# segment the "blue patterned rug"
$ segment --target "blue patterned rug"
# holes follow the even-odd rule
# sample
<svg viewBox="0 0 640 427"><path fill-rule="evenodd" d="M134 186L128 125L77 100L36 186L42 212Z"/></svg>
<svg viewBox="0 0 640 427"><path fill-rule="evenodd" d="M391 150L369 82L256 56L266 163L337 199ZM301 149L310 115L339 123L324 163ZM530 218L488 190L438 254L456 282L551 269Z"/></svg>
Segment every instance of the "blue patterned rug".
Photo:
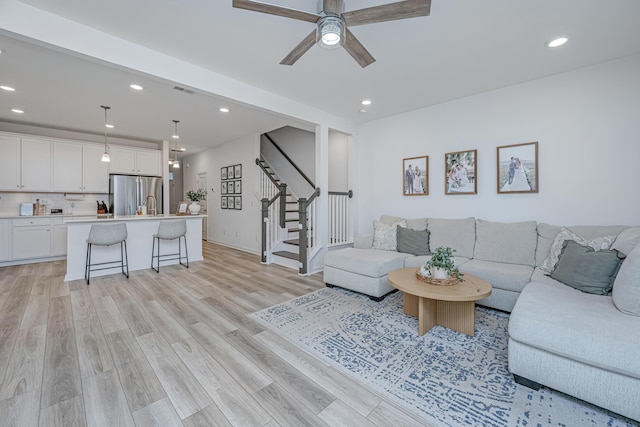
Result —
<svg viewBox="0 0 640 427"><path fill-rule="evenodd" d="M535 391L515 383L508 371L507 353L508 335L508 314L481 307L476 307L476 335L472 337L438 326L421 337L417 333L417 319L402 314L402 293L398 292L377 303L362 295L337 288L326 288L251 315L289 340L333 365L432 424L446 426L637 426L633 422L597 407L544 387Z"/></svg>

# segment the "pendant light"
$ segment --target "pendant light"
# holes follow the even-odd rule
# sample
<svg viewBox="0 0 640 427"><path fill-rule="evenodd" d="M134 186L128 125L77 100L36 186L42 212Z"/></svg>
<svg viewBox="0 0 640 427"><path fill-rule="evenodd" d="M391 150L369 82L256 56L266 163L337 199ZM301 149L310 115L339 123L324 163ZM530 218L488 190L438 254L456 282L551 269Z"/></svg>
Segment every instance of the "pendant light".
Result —
<svg viewBox="0 0 640 427"><path fill-rule="evenodd" d="M110 162L110 157L108 149L107 140L107 123L108 125L107 116L107 110L111 108L108 106L104 106L104 105L100 107L104 109L104 134L105 150L102 156L101 161L104 162Z"/></svg>
<svg viewBox="0 0 640 427"><path fill-rule="evenodd" d="M174 133L171 137L176 141L175 145L175 149L174 154L175 152L175 158L172 164L173 168L176 169L180 168L180 163L179 163L177 154L178 152L178 146L177 142L179 138L178 129L178 125L179 121L177 120L173 120L174 124Z"/></svg>

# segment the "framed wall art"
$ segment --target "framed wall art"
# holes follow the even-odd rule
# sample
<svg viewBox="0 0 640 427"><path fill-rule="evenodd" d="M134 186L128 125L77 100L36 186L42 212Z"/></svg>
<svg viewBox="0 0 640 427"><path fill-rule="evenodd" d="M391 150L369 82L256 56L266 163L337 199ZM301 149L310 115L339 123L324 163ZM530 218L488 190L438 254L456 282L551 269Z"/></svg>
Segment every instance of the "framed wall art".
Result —
<svg viewBox="0 0 640 427"><path fill-rule="evenodd" d="M227 169L227 179L234 179L234 166L228 166Z"/></svg>
<svg viewBox="0 0 640 427"><path fill-rule="evenodd" d="M532 142L528 143L497 147L497 192L500 194L513 193L538 193L538 142Z"/></svg>
<svg viewBox="0 0 640 427"><path fill-rule="evenodd" d="M227 167L222 167L221 170L221 180L226 180L227 178Z"/></svg>
<svg viewBox="0 0 640 427"><path fill-rule="evenodd" d="M468 194L477 194L477 150L469 150L465 151L445 153L445 195Z"/></svg>
<svg viewBox="0 0 640 427"><path fill-rule="evenodd" d="M227 198L226 196L222 196L221 199L221 209L227 209Z"/></svg>
<svg viewBox="0 0 640 427"><path fill-rule="evenodd" d="M421 196L428 195L429 188L428 175L428 156L407 158L403 159L403 170L402 174L403 188L403 196Z"/></svg>
<svg viewBox="0 0 640 427"><path fill-rule="evenodd" d="M227 196L227 208L230 209L234 209L234 196Z"/></svg>
<svg viewBox="0 0 640 427"><path fill-rule="evenodd" d="M221 193L222 195L226 195L227 193L227 189L228 183L226 182L222 182L221 185Z"/></svg>
<svg viewBox="0 0 640 427"><path fill-rule="evenodd" d="M240 164L234 166L234 178L237 179L241 178L242 176L242 165Z"/></svg>
<svg viewBox="0 0 640 427"><path fill-rule="evenodd" d="M234 182L232 181L228 181L227 184L227 194L234 194Z"/></svg>
<svg viewBox="0 0 640 427"><path fill-rule="evenodd" d="M241 180L237 180L235 181L234 182L234 194L241 194L242 192L242 182Z"/></svg>
<svg viewBox="0 0 640 427"><path fill-rule="evenodd" d="M235 196L234 205L234 209L239 210L243 209L242 208L242 197L240 196Z"/></svg>

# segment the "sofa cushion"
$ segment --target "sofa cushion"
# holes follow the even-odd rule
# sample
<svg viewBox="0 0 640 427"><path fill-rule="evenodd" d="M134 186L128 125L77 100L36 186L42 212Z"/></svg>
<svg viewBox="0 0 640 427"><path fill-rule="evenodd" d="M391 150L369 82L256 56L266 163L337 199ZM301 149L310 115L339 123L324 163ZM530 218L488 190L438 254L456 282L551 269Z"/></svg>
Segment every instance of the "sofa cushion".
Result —
<svg viewBox="0 0 640 427"><path fill-rule="evenodd" d="M474 259L499 262L511 264L522 264L531 266L535 266L535 254L537 243L537 225L536 221L531 221L511 223L493 222L480 219L476 219L476 239L474 253Z"/></svg>
<svg viewBox="0 0 640 427"><path fill-rule="evenodd" d="M614 283L612 296L614 303L618 310L629 315L640 316L640 245L637 245L623 261ZM640 330L639 328L636 333Z"/></svg>
<svg viewBox="0 0 640 427"><path fill-rule="evenodd" d="M463 219L441 219L429 218L427 222L428 228L430 232L430 250L440 247L449 247L456 250L455 255L466 258L473 258L475 242L475 217Z"/></svg>
<svg viewBox="0 0 640 427"><path fill-rule="evenodd" d="M403 220L389 225L378 221L374 221L373 249L392 251L397 251L397 227L406 227L406 221Z"/></svg>
<svg viewBox="0 0 640 427"><path fill-rule="evenodd" d="M519 292L530 282L530 278L533 272L534 268L530 266L518 264L510 264L472 259L459 267L460 271L477 276L489 282L494 288L512 291Z"/></svg>
<svg viewBox="0 0 640 427"><path fill-rule="evenodd" d="M398 227L397 232L398 233L397 240L397 252L408 253L414 255L426 255L430 254L429 245L429 234L428 230L414 230L407 228Z"/></svg>
<svg viewBox="0 0 640 427"><path fill-rule="evenodd" d="M400 217L388 215L381 215L379 221L386 224L390 225L394 223L399 222L404 220L407 224L407 228L415 230L427 230L427 217L417 218L413 218L407 219Z"/></svg>
<svg viewBox="0 0 640 427"><path fill-rule="evenodd" d="M532 282L522 291L512 311L509 322L509 335L511 339L566 358L640 379L640 365L637 360L640 349L640 341L636 338L640 327L640 317L629 316L618 311L614 305L611 297L583 293L567 286L559 287L544 283Z"/></svg>
<svg viewBox="0 0 640 427"><path fill-rule="evenodd" d="M392 270L404 267L404 259L413 255L391 251L385 251L373 249L366 249L346 248L327 252L324 259L324 264L339 269L371 277L380 277L386 275Z"/></svg>
<svg viewBox="0 0 640 427"><path fill-rule="evenodd" d="M559 260L550 276L554 279L583 292L600 295L606 295L610 292L620 265L621 260L618 256L617 251L607 250L596 251L590 247L581 245L572 240L568 240L564 242Z"/></svg>
<svg viewBox="0 0 640 427"><path fill-rule="evenodd" d="M590 247L597 251L609 249L615 240L615 235L596 237L589 240L585 239L568 229L563 227L554 239L547 257L539 267L546 272L551 273L557 264L563 245L566 240L572 240L582 245Z"/></svg>
<svg viewBox="0 0 640 427"><path fill-rule="evenodd" d="M640 244L640 227L631 227L622 231L617 237L611 248L620 252L624 256L628 256L635 247Z"/></svg>

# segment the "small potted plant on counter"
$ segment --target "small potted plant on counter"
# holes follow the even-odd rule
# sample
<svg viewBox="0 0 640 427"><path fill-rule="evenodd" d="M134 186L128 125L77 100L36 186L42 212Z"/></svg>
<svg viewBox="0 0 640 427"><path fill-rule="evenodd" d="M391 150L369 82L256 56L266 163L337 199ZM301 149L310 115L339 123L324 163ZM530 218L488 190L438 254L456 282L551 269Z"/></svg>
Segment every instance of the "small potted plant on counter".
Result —
<svg viewBox="0 0 640 427"><path fill-rule="evenodd" d="M198 203L202 200L206 200L207 190L199 188L196 191L190 190L186 193L187 198L192 202L189 206L189 212L193 215L197 215L200 211L201 207Z"/></svg>
<svg viewBox="0 0 640 427"><path fill-rule="evenodd" d="M424 266L420 268L419 273L423 276L438 280L444 280L457 279L454 281L462 281L463 275L454 264L453 257L454 249L447 247L439 247L432 251L430 260L426 262Z"/></svg>

